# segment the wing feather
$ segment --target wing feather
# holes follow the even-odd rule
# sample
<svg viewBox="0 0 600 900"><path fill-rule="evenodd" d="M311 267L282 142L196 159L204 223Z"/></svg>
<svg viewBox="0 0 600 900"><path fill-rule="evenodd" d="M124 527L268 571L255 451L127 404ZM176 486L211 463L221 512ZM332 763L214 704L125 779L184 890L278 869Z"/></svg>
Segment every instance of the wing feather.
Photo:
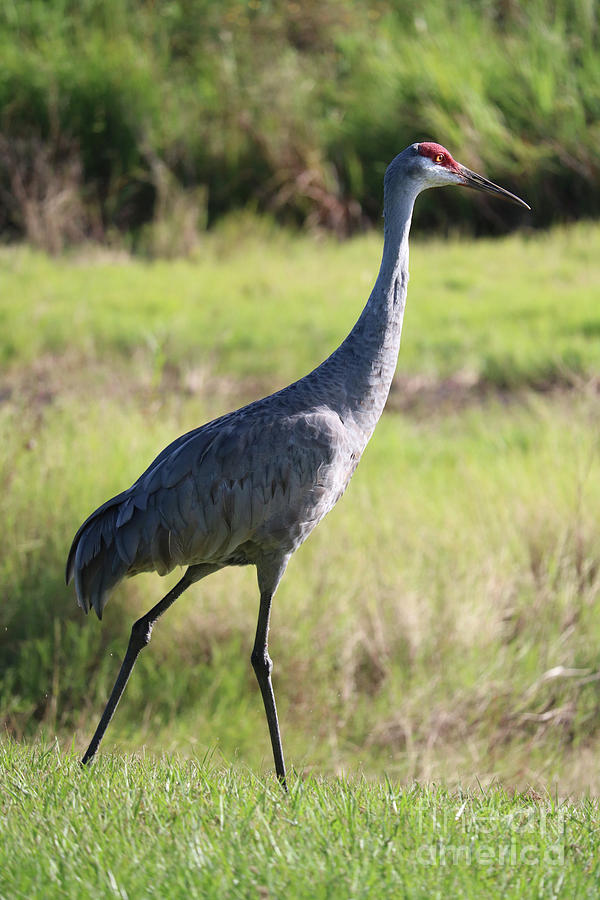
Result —
<svg viewBox="0 0 600 900"><path fill-rule="evenodd" d="M67 564L67 579L75 578L78 600L86 612L92 605L100 615L109 592L122 577L154 569L162 576L178 565L215 562L225 565L239 546L265 542L269 545L300 542L343 492L345 464L339 465L339 454L346 439L340 418L328 408L303 408L299 390L293 394L300 407L294 412L287 408L282 394L275 395L183 435L163 450L130 488L102 505L82 524L75 537Z"/></svg>

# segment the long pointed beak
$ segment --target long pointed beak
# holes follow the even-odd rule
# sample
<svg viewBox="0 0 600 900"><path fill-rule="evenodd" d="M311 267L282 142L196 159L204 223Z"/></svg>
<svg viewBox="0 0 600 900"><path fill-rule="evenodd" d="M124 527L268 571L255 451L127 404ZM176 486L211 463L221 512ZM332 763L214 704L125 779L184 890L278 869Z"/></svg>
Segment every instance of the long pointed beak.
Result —
<svg viewBox="0 0 600 900"><path fill-rule="evenodd" d="M508 201L525 208L531 211L531 207L524 201L510 192L459 164L459 170L461 175L464 179L463 184L468 187L484 192L493 194L503 198Z"/></svg>

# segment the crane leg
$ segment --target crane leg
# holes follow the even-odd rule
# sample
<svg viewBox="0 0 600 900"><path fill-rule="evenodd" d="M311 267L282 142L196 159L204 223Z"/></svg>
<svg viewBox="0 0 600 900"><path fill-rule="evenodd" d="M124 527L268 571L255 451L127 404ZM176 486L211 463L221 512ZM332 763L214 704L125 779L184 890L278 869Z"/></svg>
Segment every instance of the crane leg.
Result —
<svg viewBox="0 0 600 900"><path fill-rule="evenodd" d="M272 597L272 591L261 593L259 613L255 640L251 658L251 662L256 675L263 699L273 751L276 773L283 788L287 793L286 773L280 732L274 693L271 678L273 664L268 652L268 634Z"/></svg>
<svg viewBox="0 0 600 900"><path fill-rule="evenodd" d="M94 756L116 709L130 676L140 651L149 643L153 626L160 617L178 598L191 584L220 567L205 565L191 566L176 585L152 609L133 624L126 654L109 699L90 744L82 760L82 765L86 765Z"/></svg>

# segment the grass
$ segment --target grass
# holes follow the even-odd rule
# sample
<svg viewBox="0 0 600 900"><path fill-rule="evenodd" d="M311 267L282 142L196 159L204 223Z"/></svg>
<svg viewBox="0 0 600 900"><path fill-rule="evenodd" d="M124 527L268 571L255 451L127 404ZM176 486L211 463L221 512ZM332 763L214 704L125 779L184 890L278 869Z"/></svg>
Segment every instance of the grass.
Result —
<svg viewBox="0 0 600 900"><path fill-rule="evenodd" d="M53 747L21 747L7 739L0 744L2 840L0 844L0 895L18 898L33 897L251 897L346 898L379 897L429 898L433 896L526 898L566 896L575 900L597 896L599 812L596 800L568 801L532 793L510 794L499 787L450 790L414 783L406 787L386 778L374 784L362 779L292 779L288 798L275 782L207 760L141 756L102 759L90 770L81 771L76 758Z"/></svg>
<svg viewBox="0 0 600 900"><path fill-rule="evenodd" d="M379 266L382 238L373 234L342 244L329 240L316 241L262 230L251 219L226 225L208 238L197 261L146 264L126 258L83 256L55 261L27 249L4 249L0 255L3 291L0 303L0 358L5 364L28 365L45 354L77 353L89 363L111 356L121 361L136 353L141 368L157 381L165 371L181 371L195 382L214 374L238 380L256 378L266 390L280 386L311 369L343 339L369 294ZM411 281L399 370L399 376L417 374L437 379L464 372L473 380L511 388L527 385L541 388L599 371L600 363L597 287L600 280L600 226L588 223L524 239L516 236L493 242L417 240L411 254Z"/></svg>
<svg viewBox="0 0 600 900"><path fill-rule="evenodd" d="M408 143L429 138L447 145L459 160L529 199L537 227L598 214L598 158L599 34L597 5L589 0L457 3L453 0L410 2L327 0L300 4L283 0L205 0L201 4L158 2L137 5L127 0L54 1L22 0L0 5L0 192L0 229L7 238L18 234L52 251L90 236L114 243L115 237L152 256L185 254L200 240L205 224L248 205L290 221L345 234L380 216L381 180L385 166ZM457 191L422 198L417 215L420 226L446 228L458 222L471 232L497 232L524 219L499 214L481 197L467 200Z"/></svg>

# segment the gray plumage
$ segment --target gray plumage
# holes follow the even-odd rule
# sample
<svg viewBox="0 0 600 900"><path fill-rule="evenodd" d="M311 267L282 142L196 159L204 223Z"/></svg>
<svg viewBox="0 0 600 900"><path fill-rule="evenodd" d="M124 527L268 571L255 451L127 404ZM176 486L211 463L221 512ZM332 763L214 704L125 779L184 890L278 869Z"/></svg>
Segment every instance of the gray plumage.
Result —
<svg viewBox="0 0 600 900"><path fill-rule="evenodd" d="M408 278L408 236L415 197L423 188L455 182L500 194L527 205L456 163L439 144L412 144L392 162L386 173L384 193L385 236L381 269L367 304L352 331L335 352L310 374L276 393L219 418L180 437L163 450L129 489L107 501L82 524L75 536L67 562L67 582L74 578L78 602L86 613L92 607L100 618L109 594L122 578L153 570L164 576L178 566L189 567L180 583L133 628L128 652L105 713L83 762L92 758L113 713L140 649L148 643L154 622L191 583L225 566L254 564L257 570L262 605L252 659L264 699L278 775L285 786L285 770L270 674L267 640L271 600L290 557L343 494L381 414L388 394L397 361ZM446 153L444 164L434 158Z"/></svg>
<svg viewBox="0 0 600 900"><path fill-rule="evenodd" d="M313 378L309 377L280 392L214 421L178 439L161 454L131 488L104 504L81 526L75 538L67 566L67 579L74 575L78 600L86 613L92 606L100 617L110 590L124 577L155 569L162 576L177 566L210 562L218 566L258 564L263 556L289 556L343 493L366 441L363 430L345 412L314 400Z"/></svg>

